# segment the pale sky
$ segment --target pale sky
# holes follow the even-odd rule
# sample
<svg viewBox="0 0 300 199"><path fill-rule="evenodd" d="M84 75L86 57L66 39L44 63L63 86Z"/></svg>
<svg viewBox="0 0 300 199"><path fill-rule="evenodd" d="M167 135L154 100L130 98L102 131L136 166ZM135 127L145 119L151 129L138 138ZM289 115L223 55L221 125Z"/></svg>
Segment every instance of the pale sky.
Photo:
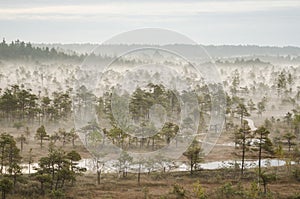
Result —
<svg viewBox="0 0 300 199"><path fill-rule="evenodd" d="M197 42L205 45L212 44L216 45L225 44L244 45L246 44L280 46L300 46L300 0L294 0L204 0L200 1L192 0L182 1L160 0L147 1L143 0L117 1L99 0L33 0L29 2L25 0L0 0L0 37L4 37L9 41L17 39L33 42L44 43L100 43L114 35L127 31L140 28L163 28L179 32L187 36Z"/></svg>

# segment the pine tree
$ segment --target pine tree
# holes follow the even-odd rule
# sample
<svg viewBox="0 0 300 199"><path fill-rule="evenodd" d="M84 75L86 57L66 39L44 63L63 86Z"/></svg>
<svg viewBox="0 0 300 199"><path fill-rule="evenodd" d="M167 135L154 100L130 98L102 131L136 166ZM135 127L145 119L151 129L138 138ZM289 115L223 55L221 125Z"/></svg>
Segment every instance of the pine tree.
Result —
<svg viewBox="0 0 300 199"><path fill-rule="evenodd" d="M36 132L35 137L36 139L40 140L40 147L43 148L43 142L46 138L50 137L49 136L46 131L44 125L43 125L39 127Z"/></svg>
<svg viewBox="0 0 300 199"><path fill-rule="evenodd" d="M198 142L199 141L194 140L191 145L186 152L183 153L184 157L185 155L189 161L190 167L190 174L192 175L194 170L197 169L198 164L202 161L201 150L202 152L202 150Z"/></svg>
<svg viewBox="0 0 300 199"><path fill-rule="evenodd" d="M274 153L273 149L273 145L271 141L268 136L269 136L270 132L263 126L260 126L255 132L255 133L258 137L258 143L255 144L258 146L259 155L258 153L258 160L259 166L258 164L259 170L259 178L261 175L261 163L263 151L269 153L273 154Z"/></svg>

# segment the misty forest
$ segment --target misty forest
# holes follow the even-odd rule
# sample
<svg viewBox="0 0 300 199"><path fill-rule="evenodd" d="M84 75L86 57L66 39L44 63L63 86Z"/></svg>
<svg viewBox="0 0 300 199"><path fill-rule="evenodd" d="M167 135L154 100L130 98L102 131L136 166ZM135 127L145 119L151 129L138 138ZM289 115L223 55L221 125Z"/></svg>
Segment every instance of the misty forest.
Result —
<svg viewBox="0 0 300 199"><path fill-rule="evenodd" d="M119 49L135 49L134 45L109 44L99 47L107 53L89 53L96 46L92 44L36 44L17 40L9 42L4 39L0 44L0 189L2 198L142 198L146 199L155 198L231 198L300 198L300 48L291 47L229 46L203 46L211 56L211 60L200 59L194 54L193 45L187 53L192 64L215 65L220 77L219 83L207 81L197 75L189 65L164 52L149 50L149 54L166 69L149 66L148 54L137 54L120 58L114 57ZM170 154L182 148L187 139L189 144L176 160L163 154L157 154L150 157L137 158L132 155L137 153L146 154L165 149L170 144L173 148ZM86 60L95 60L104 66L112 60L116 70L85 67ZM224 122L216 123L209 122L218 109L224 114ZM185 45L168 45L168 49L187 49ZM144 65L140 69L122 70L123 66L132 67L136 65ZM102 75L101 81L95 74L95 70ZM183 132L194 139L181 136ZM176 69L183 75L175 75ZM187 91L191 86L195 86L191 92ZM214 142L213 149L207 146ZM144 82L139 84L134 81Z"/></svg>

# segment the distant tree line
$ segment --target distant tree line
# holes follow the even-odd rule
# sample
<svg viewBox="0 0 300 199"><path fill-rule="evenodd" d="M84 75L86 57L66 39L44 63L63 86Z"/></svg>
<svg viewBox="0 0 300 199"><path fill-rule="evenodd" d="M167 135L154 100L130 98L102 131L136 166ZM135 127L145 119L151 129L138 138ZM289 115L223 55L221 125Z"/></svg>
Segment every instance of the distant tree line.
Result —
<svg viewBox="0 0 300 199"><path fill-rule="evenodd" d="M223 64L232 66L233 65L257 65L255 64L262 65L270 65L270 63L269 62L265 62L261 60L258 58L245 60L244 58L238 59L240 58L236 58L236 59L232 61L228 60L216 60L216 64Z"/></svg>
<svg viewBox="0 0 300 199"><path fill-rule="evenodd" d="M62 51L57 49L53 47L51 48L47 47L40 47L32 45L30 42L24 43L26 42L18 40L7 43L4 38L0 44L0 60L11 61L63 61L75 63L81 63L88 56L90 60L101 61L106 60L110 61L115 57L111 56L103 55L96 54L93 52L89 54L88 53L80 54L73 52ZM130 63L142 62L139 60L128 60L118 59L123 63L132 64Z"/></svg>
<svg viewBox="0 0 300 199"><path fill-rule="evenodd" d="M53 60L76 61L81 61L84 59L85 55L70 54L65 54L67 53L57 51L55 48L43 47L45 48L36 47L32 46L32 44L17 40L10 43L7 43L4 38L3 40L0 44L0 59L3 60L10 60L31 61Z"/></svg>

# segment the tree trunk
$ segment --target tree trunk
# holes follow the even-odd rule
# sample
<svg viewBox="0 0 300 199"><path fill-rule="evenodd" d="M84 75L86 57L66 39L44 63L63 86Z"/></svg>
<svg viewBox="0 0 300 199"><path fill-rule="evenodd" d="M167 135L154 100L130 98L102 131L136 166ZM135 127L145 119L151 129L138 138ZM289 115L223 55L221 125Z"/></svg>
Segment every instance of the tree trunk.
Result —
<svg viewBox="0 0 300 199"><path fill-rule="evenodd" d="M2 199L6 199L6 194L4 190L2 190Z"/></svg>
<svg viewBox="0 0 300 199"><path fill-rule="evenodd" d="M17 175L16 172L13 176L13 181L14 187L15 187L17 180Z"/></svg>
<svg viewBox="0 0 300 199"><path fill-rule="evenodd" d="M267 185L265 181L263 179L264 192L265 195L267 192Z"/></svg>
<svg viewBox="0 0 300 199"><path fill-rule="evenodd" d="M140 185L140 167L139 165L138 178L138 185Z"/></svg>
<svg viewBox="0 0 300 199"><path fill-rule="evenodd" d="M190 175L194 174L193 173L193 163L192 158L194 157L191 157L190 166Z"/></svg>
<svg viewBox="0 0 300 199"><path fill-rule="evenodd" d="M2 147L2 153L1 162L1 166L0 173L2 174L3 173L4 159L4 147Z"/></svg>
<svg viewBox="0 0 300 199"><path fill-rule="evenodd" d="M55 190L57 190L58 189L59 181L60 180L58 176L56 182L55 186Z"/></svg>
<svg viewBox="0 0 300 199"><path fill-rule="evenodd" d="M244 168L245 154L245 148L246 148L245 144L246 140L245 135L246 137L245 132L244 130L243 133L243 139L242 154L242 158L241 173L242 177L244 173Z"/></svg>
<svg viewBox="0 0 300 199"><path fill-rule="evenodd" d="M262 142L261 144L262 140L262 132L260 136L259 151L259 166L258 164L259 168L259 178L257 179L260 179L261 173L261 165L262 151Z"/></svg>
<svg viewBox="0 0 300 199"><path fill-rule="evenodd" d="M30 176L30 169L31 163L28 163L28 173Z"/></svg>
<svg viewBox="0 0 300 199"><path fill-rule="evenodd" d="M41 189L40 187L42 195L44 194L44 184L45 183L41 182Z"/></svg>
<svg viewBox="0 0 300 199"><path fill-rule="evenodd" d="M51 190L53 190L54 177L55 173L54 167L54 163L52 162L51 166L52 166L51 170L52 168L52 175L51 186Z"/></svg>
<svg viewBox="0 0 300 199"><path fill-rule="evenodd" d="M245 159L246 145L246 138L245 125L246 125L245 122L242 128L243 128L243 139L242 154L242 161L241 172L242 177L244 173L244 168L245 170L244 165Z"/></svg>
<svg viewBox="0 0 300 199"><path fill-rule="evenodd" d="M97 182L99 186L101 182L101 169L99 170L97 170Z"/></svg>
<svg viewBox="0 0 300 199"><path fill-rule="evenodd" d="M64 186L65 180L65 178L62 179L61 188L65 187Z"/></svg>

